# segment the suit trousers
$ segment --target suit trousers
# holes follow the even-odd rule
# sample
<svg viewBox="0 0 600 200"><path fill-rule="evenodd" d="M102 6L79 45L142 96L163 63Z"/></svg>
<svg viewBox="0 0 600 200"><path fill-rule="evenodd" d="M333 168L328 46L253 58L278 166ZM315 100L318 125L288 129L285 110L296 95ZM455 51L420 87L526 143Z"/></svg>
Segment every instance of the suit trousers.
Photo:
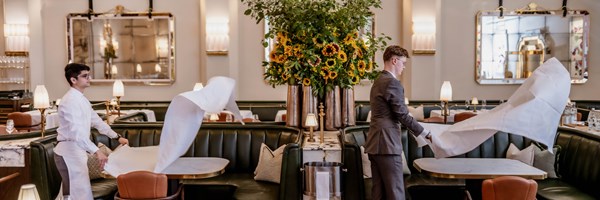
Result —
<svg viewBox="0 0 600 200"><path fill-rule="evenodd" d="M403 174L402 159L401 155L389 155L369 154L369 160L371 161L372 179L372 199L375 200L404 200L405 198Z"/></svg>

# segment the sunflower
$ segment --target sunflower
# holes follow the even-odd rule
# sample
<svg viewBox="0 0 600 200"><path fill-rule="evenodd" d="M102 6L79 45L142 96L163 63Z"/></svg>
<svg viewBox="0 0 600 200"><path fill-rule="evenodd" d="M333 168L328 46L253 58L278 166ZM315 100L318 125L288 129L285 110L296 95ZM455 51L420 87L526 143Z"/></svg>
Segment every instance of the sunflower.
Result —
<svg viewBox="0 0 600 200"><path fill-rule="evenodd" d="M359 61L358 62L358 70L362 72L364 72L365 68L366 68L366 64L365 61L361 60Z"/></svg>
<svg viewBox="0 0 600 200"><path fill-rule="evenodd" d="M354 63L351 63L350 66L350 70L353 71L356 69Z"/></svg>
<svg viewBox="0 0 600 200"><path fill-rule="evenodd" d="M304 86L310 86L311 82L312 81L308 78L304 78L302 83L303 83Z"/></svg>
<svg viewBox="0 0 600 200"><path fill-rule="evenodd" d="M293 55L298 58L302 58L303 56L302 50L300 46L296 45L293 49Z"/></svg>
<svg viewBox="0 0 600 200"><path fill-rule="evenodd" d="M319 47L319 48L323 46L325 43L325 41L318 37L314 38L312 38L313 43L317 46L315 47Z"/></svg>
<svg viewBox="0 0 600 200"><path fill-rule="evenodd" d="M350 45L353 41L354 43L354 39L352 34L347 34L347 36L343 39L343 43L346 45Z"/></svg>
<svg viewBox="0 0 600 200"><path fill-rule="evenodd" d="M355 75L354 74L354 70L351 70L347 72L348 76L350 77L354 77Z"/></svg>
<svg viewBox="0 0 600 200"><path fill-rule="evenodd" d="M277 55L275 50L272 50L269 55L270 62L271 61L275 61L277 59Z"/></svg>
<svg viewBox="0 0 600 200"><path fill-rule="evenodd" d="M333 71L330 71L329 73L329 77L330 79L334 79L338 76L337 72Z"/></svg>
<svg viewBox="0 0 600 200"><path fill-rule="evenodd" d="M289 46L285 46L284 44L284 51L285 55L290 56L294 55L293 54L293 47Z"/></svg>
<svg viewBox="0 0 600 200"><path fill-rule="evenodd" d="M327 67L332 67L336 65L336 60L331 58L329 59L327 59L326 64Z"/></svg>
<svg viewBox="0 0 600 200"><path fill-rule="evenodd" d="M330 44L327 44L322 50L322 54L328 57L330 57L334 55L335 54L337 54L337 51L334 45ZM339 49L339 46L338 47Z"/></svg>
<svg viewBox="0 0 600 200"><path fill-rule="evenodd" d="M338 60L339 58L342 63L343 63L347 61L347 56L345 52L343 51L339 51L338 56Z"/></svg>
<svg viewBox="0 0 600 200"><path fill-rule="evenodd" d="M354 54L359 58L363 58L363 54L362 50L357 48L357 50L356 48Z"/></svg>
<svg viewBox="0 0 600 200"><path fill-rule="evenodd" d="M364 71L359 71L359 76L364 77L365 73Z"/></svg>
<svg viewBox="0 0 600 200"><path fill-rule="evenodd" d="M286 81L289 77L290 76L286 73L284 73L281 75L283 80Z"/></svg>
<svg viewBox="0 0 600 200"><path fill-rule="evenodd" d="M276 59L274 61L279 64L283 64L286 60L287 59L285 55L278 55Z"/></svg>
<svg viewBox="0 0 600 200"><path fill-rule="evenodd" d="M374 62L370 61L366 69L364 70L369 71L371 71L373 68L373 63Z"/></svg>
<svg viewBox="0 0 600 200"><path fill-rule="evenodd" d="M328 77L328 73L325 72L325 70L322 70L320 73L322 77L326 77L324 78Z"/></svg>
<svg viewBox="0 0 600 200"><path fill-rule="evenodd" d="M360 80L361 79L357 76L352 76L351 80L351 84L358 84Z"/></svg>
<svg viewBox="0 0 600 200"><path fill-rule="evenodd" d="M337 43L331 43L331 44L335 49L335 53L334 54L338 52L338 50L339 52L341 48L340 47Z"/></svg>

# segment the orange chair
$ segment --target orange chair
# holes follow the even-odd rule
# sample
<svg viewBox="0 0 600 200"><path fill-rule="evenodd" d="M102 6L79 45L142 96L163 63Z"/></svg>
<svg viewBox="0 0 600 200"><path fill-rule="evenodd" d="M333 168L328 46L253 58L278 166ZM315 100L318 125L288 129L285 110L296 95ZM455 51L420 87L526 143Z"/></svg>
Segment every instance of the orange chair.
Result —
<svg viewBox="0 0 600 200"><path fill-rule="evenodd" d="M227 121L227 117L230 116L233 122L234 120L234 116L232 114L225 112L221 112L218 114L219 118L217 121L220 122L225 122Z"/></svg>
<svg viewBox="0 0 600 200"><path fill-rule="evenodd" d="M576 119L577 121L581 121L582 117L582 113L581 112L577 112Z"/></svg>
<svg viewBox="0 0 600 200"><path fill-rule="evenodd" d="M285 122L286 122L287 118L287 115L286 114L282 114L281 118L282 116L282 121Z"/></svg>
<svg viewBox="0 0 600 200"><path fill-rule="evenodd" d="M472 117L476 116L478 114L471 112L460 112L462 113L458 113L454 115L454 122L457 123L461 121L463 121Z"/></svg>
<svg viewBox="0 0 600 200"><path fill-rule="evenodd" d="M428 123L442 123L442 124L444 123L444 119L441 117L434 116L434 117L427 118L423 120L423 122Z"/></svg>
<svg viewBox="0 0 600 200"><path fill-rule="evenodd" d="M535 200L538 186L536 182L533 180L515 176L504 176L485 180L482 184L482 200L502 200L506 199L515 200Z"/></svg>
<svg viewBox="0 0 600 200"><path fill-rule="evenodd" d="M128 200L141 199L164 200L177 199L181 191L181 187L179 187L178 191L174 194L170 196L167 196L168 185L167 181L167 176L164 174L157 174L152 172L146 171L134 171L129 173L123 174L117 177L117 183L118 191L115 195L115 200Z"/></svg>
<svg viewBox="0 0 600 200"><path fill-rule="evenodd" d="M15 128L21 132L28 132L34 130L40 130L40 124L32 124L32 119L31 115L26 113L20 112L12 112L7 115L7 119L13 119Z"/></svg>

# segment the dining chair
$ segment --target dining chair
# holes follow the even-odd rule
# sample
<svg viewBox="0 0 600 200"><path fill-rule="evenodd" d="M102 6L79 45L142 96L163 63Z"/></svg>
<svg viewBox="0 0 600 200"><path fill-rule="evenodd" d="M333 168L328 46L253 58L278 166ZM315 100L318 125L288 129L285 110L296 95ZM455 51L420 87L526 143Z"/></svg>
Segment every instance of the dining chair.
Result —
<svg viewBox="0 0 600 200"><path fill-rule="evenodd" d="M444 123L444 119L442 117L434 116L435 117L430 117L423 120L423 122L428 123L439 123L443 124Z"/></svg>
<svg viewBox="0 0 600 200"><path fill-rule="evenodd" d="M174 194L167 196L168 186L168 180L166 174L157 174L152 172L146 171L135 171L124 174L117 176L117 185L118 191L115 195L115 200L166 200L177 199L182 190L180 185L178 189Z"/></svg>
<svg viewBox="0 0 600 200"><path fill-rule="evenodd" d="M515 176L502 176L492 179L488 179L483 181L482 186L482 200L502 200L506 199L515 200L535 200L538 186L536 182L533 180Z"/></svg>
<svg viewBox="0 0 600 200"><path fill-rule="evenodd" d="M7 119L12 119L14 122L14 126L17 130L21 131L25 131L28 132L34 130L39 130L40 128L40 124L32 124L32 116L29 114L21 112L12 112L7 115Z"/></svg>
<svg viewBox="0 0 600 200"><path fill-rule="evenodd" d="M478 114L471 112L460 112L462 113L458 113L454 115L454 123L459 123L457 122L463 121L472 117L476 116Z"/></svg>

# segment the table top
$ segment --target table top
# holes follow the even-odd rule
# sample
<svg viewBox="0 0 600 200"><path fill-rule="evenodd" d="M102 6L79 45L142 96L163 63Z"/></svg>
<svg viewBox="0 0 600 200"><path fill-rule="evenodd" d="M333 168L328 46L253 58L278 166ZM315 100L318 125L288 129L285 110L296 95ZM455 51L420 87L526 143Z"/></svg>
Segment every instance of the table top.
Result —
<svg viewBox="0 0 600 200"><path fill-rule="evenodd" d="M162 173L166 174L168 178L173 179L201 179L213 177L223 174L225 172L225 168L228 164L229 160L223 158L211 157L181 157L164 170Z"/></svg>
<svg viewBox="0 0 600 200"><path fill-rule="evenodd" d="M517 160L498 158L443 158L439 159L433 158L421 158L414 161L413 166L422 173L435 177L457 179L489 179L502 176L517 176L530 179L543 179L547 178L547 173L532 166L523 163Z"/></svg>

